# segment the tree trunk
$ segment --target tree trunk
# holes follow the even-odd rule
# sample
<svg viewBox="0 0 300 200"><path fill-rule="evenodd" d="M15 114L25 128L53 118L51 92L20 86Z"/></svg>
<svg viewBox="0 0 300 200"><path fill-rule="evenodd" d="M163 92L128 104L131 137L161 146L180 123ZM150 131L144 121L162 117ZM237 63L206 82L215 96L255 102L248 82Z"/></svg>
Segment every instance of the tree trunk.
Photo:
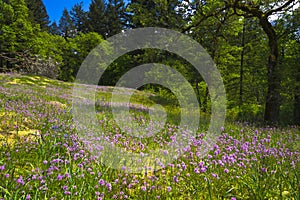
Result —
<svg viewBox="0 0 300 200"><path fill-rule="evenodd" d="M200 95L199 86L198 87L199 82L197 78L195 81L195 85L197 94L197 98L200 109L201 107L201 99Z"/></svg>
<svg viewBox="0 0 300 200"><path fill-rule="evenodd" d="M208 105L209 93L208 86L206 86L205 94L203 102L203 112L206 112L208 109Z"/></svg>
<svg viewBox="0 0 300 200"><path fill-rule="evenodd" d="M243 80L244 68L243 70L244 62L245 46L245 32L246 26L246 22L245 20L243 24L242 39L242 48L240 64L240 83L239 100L239 105L240 107L243 103Z"/></svg>
<svg viewBox="0 0 300 200"><path fill-rule="evenodd" d="M300 97L299 92L300 94L300 89L298 86L294 99L294 120L293 120L296 125L300 125Z"/></svg>
<svg viewBox="0 0 300 200"><path fill-rule="evenodd" d="M3 68L4 64L3 66L3 60L0 56L0 72L4 73L2 72L4 72L4 66Z"/></svg>
<svg viewBox="0 0 300 200"><path fill-rule="evenodd" d="M278 61L278 41L276 33L271 24L266 17L262 17L261 19L260 17L260 23L264 31L267 35L269 40L268 43L270 51L270 53L267 67L268 87L268 88L265 107L264 120L268 123L274 123L278 122L279 117L280 103L280 79L278 67L277 63Z"/></svg>
<svg viewBox="0 0 300 200"><path fill-rule="evenodd" d="M294 116L293 115L294 119L293 120L296 125L300 125L300 67L298 67L298 70L296 76L296 85L294 93L294 110L293 108L294 114L293 112Z"/></svg>

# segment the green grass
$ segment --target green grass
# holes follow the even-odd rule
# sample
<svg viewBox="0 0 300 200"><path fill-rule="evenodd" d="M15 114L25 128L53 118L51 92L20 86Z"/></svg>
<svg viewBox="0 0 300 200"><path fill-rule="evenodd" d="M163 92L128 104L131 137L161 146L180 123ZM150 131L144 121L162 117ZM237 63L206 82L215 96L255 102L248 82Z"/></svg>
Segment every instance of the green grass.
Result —
<svg viewBox="0 0 300 200"><path fill-rule="evenodd" d="M123 199L295 199L300 199L300 154L299 150L300 142L300 134L299 127L276 128L272 127L258 127L228 122L221 132L216 144L208 149L204 157L199 155L203 146L210 115L201 112L201 124L195 138L191 138L191 144L186 147L181 157L163 166L156 166L157 171L144 170L140 173L129 173L124 169L116 169L96 158L94 153L89 150L89 146L78 136L82 134L88 134L89 126L82 130L76 127L73 121L72 108L72 84L48 79L43 77L0 74L0 199ZM128 152L141 153L150 153L154 150L164 149L169 146L176 135L181 133L179 109L168 102L163 102L164 107L168 114L168 120L161 130L151 137L137 138L129 134L127 130L122 129L114 119L110 109L105 103L110 102L113 87L99 87L96 92L97 121L103 135L99 136L99 140L106 139L118 147L123 148ZM131 113L137 124L142 129L153 126L149 120L147 109L141 109L142 106L146 108L161 102L163 98L149 93L139 91L134 93L130 100L132 106ZM123 103L124 98L131 90L123 88L118 91L116 102ZM100 149L96 151L107 155L112 160L116 160L113 153L109 149ZM119 159L124 165L130 161ZM189 113L191 118L196 115Z"/></svg>

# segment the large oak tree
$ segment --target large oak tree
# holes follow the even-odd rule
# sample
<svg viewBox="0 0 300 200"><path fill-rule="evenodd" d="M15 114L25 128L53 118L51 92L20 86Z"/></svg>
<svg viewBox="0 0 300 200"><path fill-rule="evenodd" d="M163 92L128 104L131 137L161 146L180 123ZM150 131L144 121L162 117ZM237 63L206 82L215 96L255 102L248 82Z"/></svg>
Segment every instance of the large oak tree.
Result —
<svg viewBox="0 0 300 200"><path fill-rule="evenodd" d="M223 12L234 12L235 15L241 16L247 18L255 18L259 20L259 23L265 34L267 34L269 51L267 68L268 84L268 89L266 98L264 118L265 122L277 122L279 118L280 104L280 78L278 62L279 55L278 50L278 35L276 31L276 27L273 25L271 16L279 15L288 11L292 9L297 2L297 0L279 1L259 1L229 0L223 1L200 1L197 8L198 13L195 20L182 30L185 32L193 27L197 27L204 21L208 18L218 15Z"/></svg>

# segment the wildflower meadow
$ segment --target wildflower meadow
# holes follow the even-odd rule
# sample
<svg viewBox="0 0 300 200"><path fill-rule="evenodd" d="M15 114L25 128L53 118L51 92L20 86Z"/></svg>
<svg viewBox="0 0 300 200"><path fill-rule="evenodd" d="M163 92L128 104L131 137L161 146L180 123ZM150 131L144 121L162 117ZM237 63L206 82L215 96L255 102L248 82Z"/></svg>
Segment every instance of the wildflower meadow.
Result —
<svg viewBox="0 0 300 200"><path fill-rule="evenodd" d="M148 170L146 165L141 173L129 173L124 169L115 169L106 165L91 152L86 144L80 138L72 117L72 84L58 81L39 76L25 76L14 74L0 74L0 199L110 199L255 199L300 199L300 134L299 127L291 126L282 128L269 126L260 127L242 123L226 122L215 144L207 150L207 155L203 157L199 153L206 135L205 125L199 127L195 137L189 138L190 142L180 157L165 165L161 164L158 170ZM115 145L128 151L142 154L150 152L154 149L166 146L175 141L174 137L182 128L170 118L159 133L152 137L140 139L128 134L129 129L122 129L116 124L108 107L110 97L111 87L98 86L96 91L97 105L97 121L105 135L104 139ZM159 122L149 122L147 106L153 103L146 92L136 92L131 99L130 111L142 128L147 123L150 128ZM119 94L120 106L122 106L122 96L128 94L124 87ZM106 152L105 148L99 148L97 153Z"/></svg>

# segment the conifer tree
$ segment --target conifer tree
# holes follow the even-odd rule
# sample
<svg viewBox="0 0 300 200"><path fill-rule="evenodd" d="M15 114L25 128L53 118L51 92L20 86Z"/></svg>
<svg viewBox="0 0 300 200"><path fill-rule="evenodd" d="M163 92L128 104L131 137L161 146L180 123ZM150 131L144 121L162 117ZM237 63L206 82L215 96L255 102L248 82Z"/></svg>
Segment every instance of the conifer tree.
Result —
<svg viewBox="0 0 300 200"><path fill-rule="evenodd" d="M26 2L29 12L29 18L32 23L39 24L41 29L45 31L49 31L49 25L50 23L49 16L48 16L46 8L42 0L26 0Z"/></svg>
<svg viewBox="0 0 300 200"><path fill-rule="evenodd" d="M74 25L70 15L67 9L66 8L63 10L63 14L61 18L60 17L59 25L59 29L60 35L66 39L74 37L76 34L75 26Z"/></svg>
<svg viewBox="0 0 300 200"><path fill-rule="evenodd" d="M125 8L125 4L123 0L109 0L107 5L105 18L106 32L107 37L112 36L116 34L121 32L122 30L126 28L126 23Z"/></svg>
<svg viewBox="0 0 300 200"><path fill-rule="evenodd" d="M0 3L0 42L1 40L0 47L0 58L1 62L0 63L1 67L5 66L8 68L13 68L18 61L16 54L21 52L30 51L31 49L32 43L34 39L34 33L35 27L31 23L29 19L28 13L28 9L24 0L12 0L7 3L2 1Z"/></svg>
<svg viewBox="0 0 300 200"><path fill-rule="evenodd" d="M88 12L84 11L83 6L83 2L79 2L81 3L76 3L72 8L70 12L70 15L77 32L86 33L88 32Z"/></svg>
<svg viewBox="0 0 300 200"><path fill-rule="evenodd" d="M130 23L133 28L138 27L155 26L167 28L177 29L183 26L184 18L184 13L182 13L182 9L183 5L182 5L181 1L175 0L166 1L162 0L132 0L128 7L128 11L132 14L131 15Z"/></svg>
<svg viewBox="0 0 300 200"><path fill-rule="evenodd" d="M105 11L106 9L105 4L103 0L92 0L92 1L89 7L88 18L89 33L90 32L95 32L103 36L104 37L106 37L107 34L105 20L106 22L105 15Z"/></svg>
<svg viewBox="0 0 300 200"><path fill-rule="evenodd" d="M52 23L49 27L49 33L53 34L54 35L59 35L60 33L59 28L56 22L52 22Z"/></svg>

